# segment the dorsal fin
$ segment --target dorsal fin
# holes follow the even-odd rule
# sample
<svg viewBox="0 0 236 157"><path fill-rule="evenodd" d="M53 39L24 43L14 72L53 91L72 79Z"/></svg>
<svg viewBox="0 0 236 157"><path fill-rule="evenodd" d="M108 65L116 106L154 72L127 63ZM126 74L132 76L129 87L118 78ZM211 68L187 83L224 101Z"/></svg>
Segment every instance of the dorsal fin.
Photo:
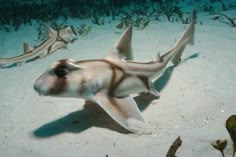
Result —
<svg viewBox="0 0 236 157"><path fill-rule="evenodd" d="M33 51L33 48L29 46L30 45L24 42L23 45L24 53L29 53Z"/></svg>
<svg viewBox="0 0 236 157"><path fill-rule="evenodd" d="M132 48L132 43L131 45L132 39L132 25L129 25L128 27L121 36L120 39L116 42L112 51L106 58L107 59L115 59L113 58L120 59L131 60L133 59Z"/></svg>
<svg viewBox="0 0 236 157"><path fill-rule="evenodd" d="M49 26L48 24L44 23L44 25L47 35L47 37L52 37L55 33L56 35L56 31Z"/></svg>
<svg viewBox="0 0 236 157"><path fill-rule="evenodd" d="M156 56L154 57L153 62L160 62L161 60L160 52L158 51Z"/></svg>
<svg viewBox="0 0 236 157"><path fill-rule="evenodd" d="M157 42L156 43L157 51L157 55L154 57L153 62L157 62L161 61L160 50L160 48Z"/></svg>

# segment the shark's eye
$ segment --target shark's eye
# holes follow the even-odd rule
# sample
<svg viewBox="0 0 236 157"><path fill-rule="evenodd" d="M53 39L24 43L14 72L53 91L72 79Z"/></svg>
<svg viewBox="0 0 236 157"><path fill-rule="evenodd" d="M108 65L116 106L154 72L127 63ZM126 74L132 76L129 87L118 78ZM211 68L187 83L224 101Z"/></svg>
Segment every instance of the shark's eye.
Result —
<svg viewBox="0 0 236 157"><path fill-rule="evenodd" d="M55 73L59 79L60 78L65 77L68 73L69 72L68 69L64 68L59 68L55 70Z"/></svg>

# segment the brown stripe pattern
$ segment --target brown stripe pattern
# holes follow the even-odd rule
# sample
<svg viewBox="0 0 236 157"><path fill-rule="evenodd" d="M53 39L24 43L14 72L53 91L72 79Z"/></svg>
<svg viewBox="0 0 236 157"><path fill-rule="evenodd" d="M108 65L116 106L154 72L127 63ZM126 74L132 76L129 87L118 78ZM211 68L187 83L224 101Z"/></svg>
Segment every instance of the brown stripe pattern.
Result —
<svg viewBox="0 0 236 157"><path fill-rule="evenodd" d="M149 90L150 89L149 85L149 81L147 77L145 76L137 75L133 75L126 73L124 69L113 63L109 61L105 60L100 60L102 61L108 64L109 64L111 71L112 69L112 75L109 89L109 93L112 97L113 96L115 91L122 82L126 79L130 77L136 77L143 83L146 88L147 89ZM122 75L119 79L117 75L118 72L121 72L122 74Z"/></svg>

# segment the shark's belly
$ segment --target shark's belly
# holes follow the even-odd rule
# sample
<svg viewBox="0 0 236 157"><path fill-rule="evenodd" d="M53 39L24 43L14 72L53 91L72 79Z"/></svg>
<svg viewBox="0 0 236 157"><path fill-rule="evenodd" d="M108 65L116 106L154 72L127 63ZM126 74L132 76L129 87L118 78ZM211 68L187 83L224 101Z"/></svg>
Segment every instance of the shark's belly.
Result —
<svg viewBox="0 0 236 157"><path fill-rule="evenodd" d="M138 93L145 91L147 91L147 88L146 83L143 82L143 80L136 76L130 76L123 79L123 80L119 82L120 83L116 85L116 87L112 92L113 95L117 97L119 97L126 96L131 94Z"/></svg>

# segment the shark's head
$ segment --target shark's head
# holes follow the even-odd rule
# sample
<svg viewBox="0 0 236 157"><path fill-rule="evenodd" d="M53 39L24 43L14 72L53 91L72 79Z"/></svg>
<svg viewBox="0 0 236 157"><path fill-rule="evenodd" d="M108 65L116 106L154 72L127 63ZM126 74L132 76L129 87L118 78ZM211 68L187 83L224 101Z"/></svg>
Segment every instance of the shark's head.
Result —
<svg viewBox="0 0 236 157"><path fill-rule="evenodd" d="M48 96L65 97L79 97L81 87L80 83L83 81L81 76L83 76L79 74L84 71L82 68L75 64L75 61L71 59L63 59L65 60L60 60L55 62L49 66L47 70L35 81L34 88L39 94L40 95Z"/></svg>
<svg viewBox="0 0 236 157"><path fill-rule="evenodd" d="M69 43L74 41L75 39L75 37L77 34L73 26L66 26L62 27L59 31L59 36L64 40L67 42L69 42Z"/></svg>

